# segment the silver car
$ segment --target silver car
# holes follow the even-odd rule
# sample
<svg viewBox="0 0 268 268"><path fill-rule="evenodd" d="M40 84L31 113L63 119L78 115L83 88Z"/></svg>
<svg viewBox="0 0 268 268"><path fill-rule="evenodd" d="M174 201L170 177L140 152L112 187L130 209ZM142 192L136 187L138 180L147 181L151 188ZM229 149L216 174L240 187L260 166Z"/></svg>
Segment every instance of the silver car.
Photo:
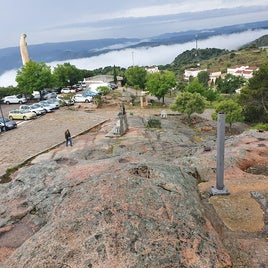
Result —
<svg viewBox="0 0 268 268"><path fill-rule="evenodd" d="M76 94L76 95L72 97L74 98L72 98L74 102L84 102L88 103L93 101L93 97L91 96L84 95L80 94Z"/></svg>
<svg viewBox="0 0 268 268"><path fill-rule="evenodd" d="M41 107L48 113L55 111L54 110L54 108L49 104L45 102L41 102L43 103L38 103L40 106Z"/></svg>
<svg viewBox="0 0 268 268"><path fill-rule="evenodd" d="M40 105L37 103L30 105L30 110L34 112L38 115L41 115L46 114L46 110Z"/></svg>
<svg viewBox="0 0 268 268"><path fill-rule="evenodd" d="M59 101L55 98L52 98L45 101L50 104L55 105L55 109L57 109L61 106L60 105Z"/></svg>
<svg viewBox="0 0 268 268"><path fill-rule="evenodd" d="M51 107L49 108L53 110L57 109L57 105L53 103L49 103L46 99L46 101L40 101L39 104L41 105L45 105L47 107Z"/></svg>
<svg viewBox="0 0 268 268"><path fill-rule="evenodd" d="M42 115L46 113L45 109L43 109L40 105L36 104L31 104L33 105L22 105L18 108L21 110L26 110L31 111L35 113L37 114L35 115Z"/></svg>

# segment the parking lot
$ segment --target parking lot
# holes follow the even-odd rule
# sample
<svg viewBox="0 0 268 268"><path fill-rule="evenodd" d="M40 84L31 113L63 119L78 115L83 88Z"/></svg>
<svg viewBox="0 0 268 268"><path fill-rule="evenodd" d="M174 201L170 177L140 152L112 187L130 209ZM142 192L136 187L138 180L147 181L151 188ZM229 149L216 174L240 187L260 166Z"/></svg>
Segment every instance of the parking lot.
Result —
<svg viewBox="0 0 268 268"><path fill-rule="evenodd" d="M8 117L8 114L10 110L18 109L21 104L11 104L9 105L5 104L1 104L2 111L4 116L7 117Z"/></svg>
<svg viewBox="0 0 268 268"><path fill-rule="evenodd" d="M106 120L116 118L118 113L118 109L108 110L103 110L99 109L93 110L89 110L89 104L81 104L70 107L62 107L51 113L48 113L33 120L21 121L18 120L18 127L0 134L1 153L0 154L0 176L4 175L8 168L12 168L20 164L29 158L45 150L63 142L64 142L64 131L68 128L73 136L75 136ZM20 106L16 104L8 105L3 104L1 105L4 116L7 116L9 111Z"/></svg>

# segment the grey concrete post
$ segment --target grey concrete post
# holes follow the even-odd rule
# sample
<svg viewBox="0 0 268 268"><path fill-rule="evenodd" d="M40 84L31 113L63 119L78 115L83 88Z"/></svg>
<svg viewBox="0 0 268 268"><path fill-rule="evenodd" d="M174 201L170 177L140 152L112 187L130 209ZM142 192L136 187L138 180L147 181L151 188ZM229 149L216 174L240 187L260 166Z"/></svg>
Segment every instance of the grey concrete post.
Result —
<svg viewBox="0 0 268 268"><path fill-rule="evenodd" d="M224 187L224 153L225 133L225 115L224 113L220 113L218 114L217 131L217 168L216 187L218 190L222 190Z"/></svg>
<svg viewBox="0 0 268 268"><path fill-rule="evenodd" d="M217 160L216 181L216 187L215 189L212 185L211 190L213 195L224 195L229 194L228 190L224 188L224 153L225 133L225 114L223 113L218 113L217 128Z"/></svg>

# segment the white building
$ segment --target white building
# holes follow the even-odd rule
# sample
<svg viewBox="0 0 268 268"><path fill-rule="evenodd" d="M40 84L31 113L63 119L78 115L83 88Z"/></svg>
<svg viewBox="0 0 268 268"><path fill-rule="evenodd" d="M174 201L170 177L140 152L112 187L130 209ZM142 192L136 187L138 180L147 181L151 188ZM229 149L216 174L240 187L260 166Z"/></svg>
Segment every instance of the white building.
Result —
<svg viewBox="0 0 268 268"><path fill-rule="evenodd" d="M217 71L219 72L213 72L209 73L209 78L211 82L212 80L215 84L216 79L221 77L222 73L221 75L221 71Z"/></svg>
<svg viewBox="0 0 268 268"><path fill-rule="evenodd" d="M247 79L251 78L253 76L253 72L259 70L259 68L258 67L242 66L233 66L229 68L227 68L227 74L231 74L235 76L241 76Z"/></svg>
<svg viewBox="0 0 268 268"><path fill-rule="evenodd" d="M194 77L194 78L198 76L198 73L203 71L207 71L207 69L193 68L189 68L191 69L185 69L184 74L184 79L188 81L189 81L190 77Z"/></svg>
<svg viewBox="0 0 268 268"><path fill-rule="evenodd" d="M156 66L152 66L150 67L146 67L145 70L149 73L158 73L159 71L158 67Z"/></svg>

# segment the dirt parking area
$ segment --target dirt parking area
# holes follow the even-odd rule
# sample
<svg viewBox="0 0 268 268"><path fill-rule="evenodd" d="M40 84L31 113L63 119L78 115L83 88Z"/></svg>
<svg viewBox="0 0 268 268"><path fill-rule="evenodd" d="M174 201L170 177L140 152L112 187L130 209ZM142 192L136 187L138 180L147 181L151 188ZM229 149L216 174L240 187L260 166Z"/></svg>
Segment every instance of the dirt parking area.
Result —
<svg viewBox="0 0 268 268"><path fill-rule="evenodd" d="M0 134L1 153L0 154L0 177L4 175L7 169L11 169L19 165L28 159L46 150L64 142L64 131L68 128L74 138L74 144L76 138L74 137L107 120L116 118L118 113L117 108L107 110L105 109L89 109L89 104L79 104L79 105L68 107L62 107L54 112L41 116L36 119L27 121L17 121L18 125L17 129L11 130ZM17 108L14 105L10 106L2 105L7 109L3 109L4 116L9 110Z"/></svg>

